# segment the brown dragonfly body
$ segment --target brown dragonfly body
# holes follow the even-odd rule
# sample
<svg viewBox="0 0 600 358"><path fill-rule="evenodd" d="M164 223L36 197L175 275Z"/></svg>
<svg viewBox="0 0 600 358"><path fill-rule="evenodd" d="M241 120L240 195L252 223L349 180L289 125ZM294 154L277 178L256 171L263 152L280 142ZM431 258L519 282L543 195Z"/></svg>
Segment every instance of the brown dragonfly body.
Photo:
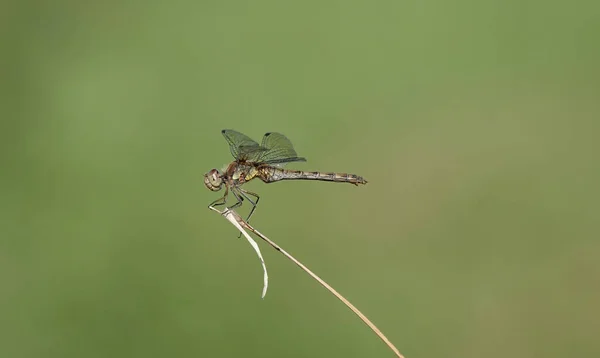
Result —
<svg viewBox="0 0 600 358"><path fill-rule="evenodd" d="M222 132L230 146L230 150L235 159L223 172L213 169L204 175L205 186L212 191L219 191L224 184L226 190L224 196L214 201L209 206L225 205L230 190L238 201L230 208L234 208L241 205L244 199L248 200L253 206L247 220L248 221L254 211L259 200L258 195L241 188L241 185L255 178L260 178L265 184L283 180L313 180L350 183L356 185L368 183L365 179L355 174L339 173L325 173L283 169L282 166L290 162L297 162L306 161L306 158L298 157L290 141L283 134L271 132L265 134L261 145L239 132L231 130L223 130Z"/></svg>

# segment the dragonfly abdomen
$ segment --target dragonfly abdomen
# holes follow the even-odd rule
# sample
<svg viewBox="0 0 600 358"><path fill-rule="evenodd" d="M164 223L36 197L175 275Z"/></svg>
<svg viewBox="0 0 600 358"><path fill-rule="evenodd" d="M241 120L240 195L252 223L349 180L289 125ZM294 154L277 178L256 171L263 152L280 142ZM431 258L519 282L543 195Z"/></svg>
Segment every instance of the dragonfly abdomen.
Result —
<svg viewBox="0 0 600 358"><path fill-rule="evenodd" d="M357 185L360 184L365 184L368 182L362 177L354 174L342 173L332 173L312 172L296 170L289 170L272 167L265 167L260 170L259 177L266 183L284 180L317 180L322 181L343 182Z"/></svg>

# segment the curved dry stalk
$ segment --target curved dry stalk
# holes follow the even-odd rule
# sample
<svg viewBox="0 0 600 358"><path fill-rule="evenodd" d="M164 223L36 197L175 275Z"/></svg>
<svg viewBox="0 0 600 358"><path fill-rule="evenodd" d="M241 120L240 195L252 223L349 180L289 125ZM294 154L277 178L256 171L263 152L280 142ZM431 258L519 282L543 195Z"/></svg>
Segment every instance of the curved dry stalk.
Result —
<svg viewBox="0 0 600 358"><path fill-rule="evenodd" d="M222 212L213 207L209 208L219 213L227 219L248 238L248 234L243 229L247 229L265 241L276 250L280 252L312 277L330 292L341 301L361 319L395 354L398 358L404 358L404 357L388 338L359 310L345 298L333 288L318 276L291 255L284 250L278 245L243 220L237 212L226 208ZM263 298L266 291L266 285L263 291ZM266 276L266 267L265 269L265 278Z"/></svg>
<svg viewBox="0 0 600 358"><path fill-rule="evenodd" d="M219 213L231 222L244 236L253 248L258 256L262 266L264 275L263 276L263 289L261 299L265 297L268 287L268 275L266 265L262 256L260 249L257 244L243 228L240 223L241 217L235 212L227 208L222 212L212 206L211 205L210 209L215 211Z"/></svg>

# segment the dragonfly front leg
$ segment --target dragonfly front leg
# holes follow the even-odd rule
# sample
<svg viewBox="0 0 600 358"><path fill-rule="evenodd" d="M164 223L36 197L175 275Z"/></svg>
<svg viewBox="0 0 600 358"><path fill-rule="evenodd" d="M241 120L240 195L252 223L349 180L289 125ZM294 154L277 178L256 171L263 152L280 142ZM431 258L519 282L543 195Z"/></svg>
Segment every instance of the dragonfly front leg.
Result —
<svg viewBox="0 0 600 358"><path fill-rule="evenodd" d="M225 205L226 203L227 198L228 194L228 189L226 186L224 196L212 202L208 207L211 208L211 207Z"/></svg>

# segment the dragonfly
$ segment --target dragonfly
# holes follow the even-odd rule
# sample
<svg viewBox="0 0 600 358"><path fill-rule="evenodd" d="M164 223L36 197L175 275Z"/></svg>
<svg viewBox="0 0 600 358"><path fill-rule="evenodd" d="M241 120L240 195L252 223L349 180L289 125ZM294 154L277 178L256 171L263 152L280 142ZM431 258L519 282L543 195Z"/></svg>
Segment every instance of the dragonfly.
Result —
<svg viewBox="0 0 600 358"><path fill-rule="evenodd" d="M225 205L230 191L237 201L230 208L240 207L245 199L253 206L245 222L249 222L250 218L254 212L260 199L259 195L240 187L245 183L259 177L264 183L271 183L284 180L312 180L347 183L358 185L368 183L363 177L354 174L342 173L326 173L284 169L283 166L292 162L306 162L306 158L298 156L291 142L285 135L275 132L269 132L263 135L261 145L247 136L234 130L224 129L222 133L229 145L230 151L235 160L229 164L222 170L213 169L204 175L204 184L210 191L218 191L225 187L224 195L211 203L209 207Z"/></svg>

